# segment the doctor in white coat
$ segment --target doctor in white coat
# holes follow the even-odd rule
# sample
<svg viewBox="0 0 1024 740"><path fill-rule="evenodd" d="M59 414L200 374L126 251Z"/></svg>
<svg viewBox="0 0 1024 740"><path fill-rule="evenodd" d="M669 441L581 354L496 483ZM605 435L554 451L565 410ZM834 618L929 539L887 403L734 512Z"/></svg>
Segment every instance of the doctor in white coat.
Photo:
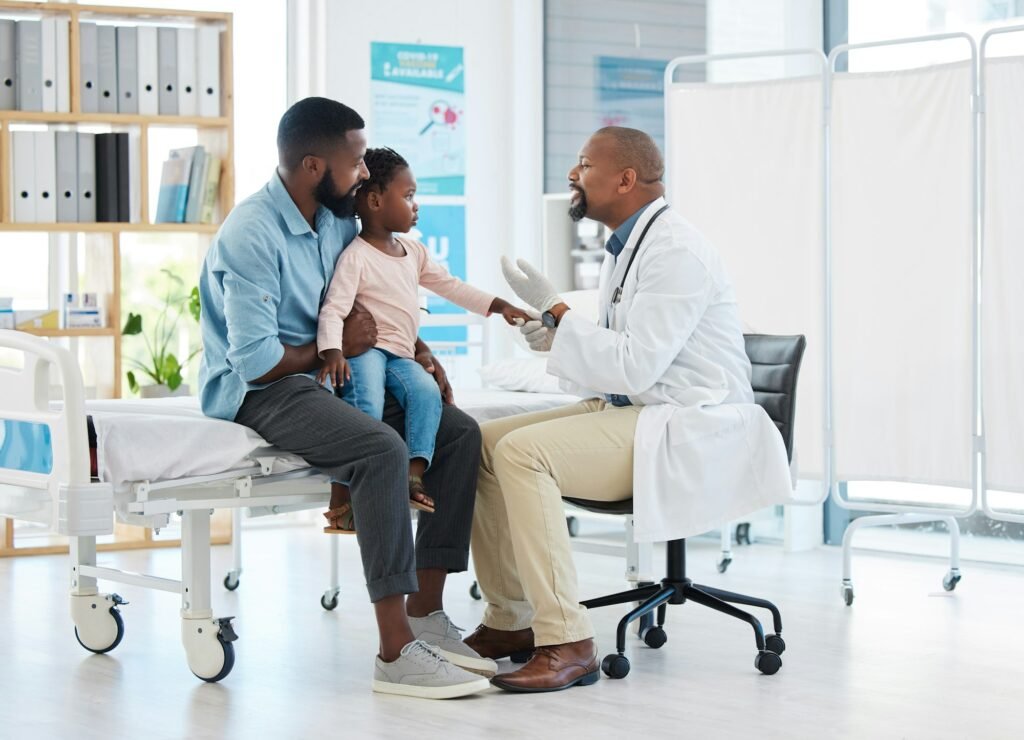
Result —
<svg viewBox="0 0 1024 740"><path fill-rule="evenodd" d="M503 270L512 289L541 315L521 329L533 349L549 352L548 371L562 379L563 387L589 400L559 409L493 421L482 426L483 447L472 541L475 569L487 606L482 623L465 641L486 658L533 656L520 670L495 676L493 684L513 692L551 691L595 682L600 674L588 611L580 605L561 496L604 501L634 499L635 537L641 541L664 541L700 533L751 511L787 500L791 480L783 442L774 424L754 399L734 290L715 248L663 199L663 158L649 135L633 129L608 126L588 139L569 175L573 219L592 218L612 230L600 278L601 321L596 324L574 313L540 272L521 259L517 267L503 259Z"/></svg>

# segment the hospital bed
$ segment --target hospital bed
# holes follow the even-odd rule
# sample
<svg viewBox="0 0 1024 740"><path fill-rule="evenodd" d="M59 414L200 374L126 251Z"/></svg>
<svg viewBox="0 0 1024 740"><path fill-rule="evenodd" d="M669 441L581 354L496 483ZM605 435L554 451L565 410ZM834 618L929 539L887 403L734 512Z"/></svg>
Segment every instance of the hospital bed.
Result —
<svg viewBox="0 0 1024 740"><path fill-rule="evenodd" d="M195 398L147 400L86 401L81 372L72 355L60 346L21 332L0 331L0 353L20 358L11 368L0 364L0 429L31 429L47 449L28 470L0 466L0 515L45 524L70 540L70 611L77 639L87 650L102 654L117 647L124 635L123 600L118 594L99 591L99 580L166 591L180 595L181 635L189 668L200 679L215 683L228 675L234 664L233 641L237 639L230 616L216 617L211 609L210 518L215 509L233 509L237 522L242 510L271 514L325 506L330 493L326 478L294 456L268 446L252 431L239 425L202 416ZM112 533L115 516L120 522L158 530L169 525L172 515L181 518L181 579L123 571L97 563L96 537ZM457 401L468 413L481 420L572 403L576 398L559 394L500 391L458 391ZM336 576L331 587L337 599ZM51 404L54 394L63 401ZM236 549L241 543L236 527Z"/></svg>

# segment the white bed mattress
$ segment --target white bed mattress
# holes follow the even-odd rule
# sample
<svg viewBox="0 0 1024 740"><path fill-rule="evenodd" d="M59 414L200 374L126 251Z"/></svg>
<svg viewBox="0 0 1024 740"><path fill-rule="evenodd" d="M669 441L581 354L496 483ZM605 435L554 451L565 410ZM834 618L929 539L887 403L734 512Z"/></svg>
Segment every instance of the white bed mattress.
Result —
<svg viewBox="0 0 1024 740"><path fill-rule="evenodd" d="M196 396L169 399L92 401L87 403L87 413L92 417L97 437L97 471L101 479L121 488L130 482L168 480L218 474L251 466L258 455L276 456L275 473L305 467L301 459L275 451L256 433L244 426L203 416ZM573 403L579 399L569 395L530 393L483 389L479 390L455 390L456 405L480 422L511 415L548 409Z"/></svg>

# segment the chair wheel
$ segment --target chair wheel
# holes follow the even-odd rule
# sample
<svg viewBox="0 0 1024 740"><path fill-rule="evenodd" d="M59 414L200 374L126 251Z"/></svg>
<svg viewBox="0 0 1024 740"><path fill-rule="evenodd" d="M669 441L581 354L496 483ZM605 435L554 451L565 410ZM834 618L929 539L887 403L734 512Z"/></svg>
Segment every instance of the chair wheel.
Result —
<svg viewBox="0 0 1024 740"><path fill-rule="evenodd" d="M718 561L717 565L717 569L719 573L724 574L727 570L733 559L728 557L724 557Z"/></svg>
<svg viewBox="0 0 1024 740"><path fill-rule="evenodd" d="M608 654L602 661L602 670L609 678L618 679L626 677L630 670L630 664L628 660L624 655L614 654Z"/></svg>
<svg viewBox="0 0 1024 740"><path fill-rule="evenodd" d="M328 598L328 594L325 593L321 598L320 602L322 607L326 610L331 611L335 609L338 605L339 601L338 593Z"/></svg>
<svg viewBox="0 0 1024 740"><path fill-rule="evenodd" d="M664 629L659 626L654 626L646 630L641 634L641 638L647 646L653 649L657 649L663 646L667 641L667 635Z"/></svg>
<svg viewBox="0 0 1024 740"><path fill-rule="evenodd" d="M784 652L786 648L785 643L781 635L773 634L765 637L766 649L771 652L781 656Z"/></svg>
<svg viewBox="0 0 1024 740"><path fill-rule="evenodd" d="M473 600L477 600L478 601L482 599L482 595L477 581L474 581L469 589L469 594Z"/></svg>
<svg viewBox="0 0 1024 740"><path fill-rule="evenodd" d="M767 650L759 652L755 659L755 668L765 675L772 675L778 672L782 666L782 661L780 657L773 652Z"/></svg>
<svg viewBox="0 0 1024 740"><path fill-rule="evenodd" d="M567 526L570 537L574 537L578 536L579 532L579 520L574 516L566 516L566 522Z"/></svg>
<svg viewBox="0 0 1024 740"><path fill-rule="evenodd" d="M951 569L944 577L942 583L944 591L950 592L954 591L962 576L961 575L958 569Z"/></svg>
<svg viewBox="0 0 1024 740"><path fill-rule="evenodd" d="M236 590L240 584L240 578L232 573L228 573L225 577L223 581L223 585L227 590L232 591Z"/></svg>
<svg viewBox="0 0 1024 740"><path fill-rule="evenodd" d="M841 595L843 599L846 606L851 606L854 600L854 593L853 586L848 584L844 584L841 589Z"/></svg>

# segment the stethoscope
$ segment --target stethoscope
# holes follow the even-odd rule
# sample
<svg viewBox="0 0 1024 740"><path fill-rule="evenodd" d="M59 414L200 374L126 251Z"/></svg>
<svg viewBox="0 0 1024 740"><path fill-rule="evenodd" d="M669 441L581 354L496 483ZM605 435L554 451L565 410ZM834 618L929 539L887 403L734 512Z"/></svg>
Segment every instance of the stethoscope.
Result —
<svg viewBox="0 0 1024 740"><path fill-rule="evenodd" d="M632 265L649 230L656 220L669 208L668 203L658 210L645 226L633 250L632 251L619 285L613 292L611 300L611 304L608 310L608 323L610 327L612 315L616 306L620 303L625 283Z"/></svg>

